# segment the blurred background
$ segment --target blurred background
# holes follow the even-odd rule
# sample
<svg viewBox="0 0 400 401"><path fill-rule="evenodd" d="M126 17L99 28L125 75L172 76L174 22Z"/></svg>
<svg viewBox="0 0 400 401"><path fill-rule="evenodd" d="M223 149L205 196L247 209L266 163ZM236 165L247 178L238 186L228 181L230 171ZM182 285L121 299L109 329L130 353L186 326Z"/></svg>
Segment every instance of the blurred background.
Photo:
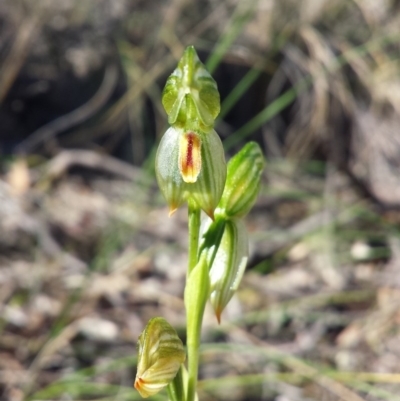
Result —
<svg viewBox="0 0 400 401"><path fill-rule="evenodd" d="M223 314L221 326L208 308L205 316L199 390L200 400L258 401L357 401L400 400L400 143L400 1L396 0L62 0L0 0L0 307L0 400L139 400L132 385L136 370L136 340L150 317L165 316L185 342L185 318L182 297L186 272L187 218L184 207L171 218L155 183L153 167L156 145L168 126L160 100L163 85L187 46L192 43L218 83L223 107L215 128L222 138L228 158L248 140L258 141L266 154L267 166L258 203L246 221L251 237L250 261L239 290ZM167 399L165 392L152 399Z"/></svg>

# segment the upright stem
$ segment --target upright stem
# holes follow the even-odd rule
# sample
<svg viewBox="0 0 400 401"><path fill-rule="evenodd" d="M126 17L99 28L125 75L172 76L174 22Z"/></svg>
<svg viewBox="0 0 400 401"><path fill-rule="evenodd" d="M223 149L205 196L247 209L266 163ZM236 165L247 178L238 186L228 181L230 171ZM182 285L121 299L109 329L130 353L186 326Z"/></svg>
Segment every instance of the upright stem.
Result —
<svg viewBox="0 0 400 401"><path fill-rule="evenodd" d="M186 401L194 401L196 396L199 361L199 353L201 330L206 298L202 302L195 302L196 307L187 310L188 323L190 318L191 327L187 326L187 339L188 361L188 388ZM209 293L209 274L208 269L212 264L223 235L225 226L225 221L221 219L214 222L212 226L209 230L212 234L212 240L208 237L204 238L203 246L211 241L215 246L215 250L208 261L206 253L200 252L204 249L200 249L199 261L196 256L196 262L204 275L204 271L207 277L206 282L202 278L195 283L197 288L203 295ZM198 219L197 227L195 224L193 230L197 232L197 238L200 221ZM192 238L191 226L189 222L189 232L190 238ZM189 221L191 223L190 210L189 210ZM193 216L193 221L196 219Z"/></svg>
<svg viewBox="0 0 400 401"><path fill-rule="evenodd" d="M196 338L191 339L191 342L189 339L187 340L188 360L188 382L187 401L194 401L195 399L197 383L198 376L199 354L200 339L200 335L197 335Z"/></svg>
<svg viewBox="0 0 400 401"><path fill-rule="evenodd" d="M187 328L187 340L188 362L188 378L187 401L194 401L195 399L197 383L199 358L200 335L201 323L204 311L192 310L187 309L186 312L187 316L187 320L189 320L189 315L195 314L196 320L200 319L199 329L193 330L189 330L189 325ZM192 272L198 261L199 234L200 228L200 209L189 203L189 249L188 272L188 279L191 272Z"/></svg>
<svg viewBox="0 0 400 401"><path fill-rule="evenodd" d="M193 269L196 265L198 260L199 233L200 227L200 209L194 205L189 203L188 211L189 215L188 219L189 233L189 248L188 252L189 256L188 265L188 276Z"/></svg>

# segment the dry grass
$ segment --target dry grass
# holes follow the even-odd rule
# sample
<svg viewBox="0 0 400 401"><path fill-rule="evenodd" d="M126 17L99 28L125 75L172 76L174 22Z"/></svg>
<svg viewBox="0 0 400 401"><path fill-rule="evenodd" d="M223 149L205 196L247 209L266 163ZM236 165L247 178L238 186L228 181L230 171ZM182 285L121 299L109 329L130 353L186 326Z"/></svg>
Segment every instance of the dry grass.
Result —
<svg viewBox="0 0 400 401"><path fill-rule="evenodd" d="M0 5L0 109L5 149L19 150L23 157L4 162L0 191L0 399L16 401L54 399L134 400L139 398L131 386L135 368L135 341L150 316L164 315L184 337L184 311L182 299L185 269L186 218L184 210L170 220L155 186L151 168L155 143L167 125L159 98L164 82L186 45L194 44L215 76L223 95L222 114L217 126L229 153L250 137L263 144L269 162L259 203L246 222L252 233L251 262L240 289L218 327L210 310L206 313L201 381L201 399L292 401L327 400L362 401L399 400L400 389L399 306L400 300L399 189L400 11L396 1L339 0L205 1L142 2L137 0L40 2L5 0ZM35 121L30 113L46 94L56 104L53 89L68 75L71 89L60 96L66 103L73 94L72 86L88 82L81 95L57 114L52 108L39 110L40 118ZM109 154L122 155L129 163L114 160ZM114 71L114 81L104 71Z"/></svg>

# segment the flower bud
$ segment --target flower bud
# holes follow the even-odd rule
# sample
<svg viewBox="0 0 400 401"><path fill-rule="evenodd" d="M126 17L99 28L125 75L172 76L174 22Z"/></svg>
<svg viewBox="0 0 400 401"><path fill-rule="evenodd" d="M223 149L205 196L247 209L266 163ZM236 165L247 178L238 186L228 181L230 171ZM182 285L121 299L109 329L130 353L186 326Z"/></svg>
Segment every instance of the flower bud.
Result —
<svg viewBox="0 0 400 401"><path fill-rule="evenodd" d="M197 117L200 123L199 128L206 132L213 127L215 119L218 115L220 111L220 98L216 83L199 59L197 54L193 46L186 47L186 49L177 67L169 77L165 86L162 96L162 103L169 117L168 121L172 125L184 127L190 114L193 119L193 115L187 110L189 106L187 94L193 101L195 106Z"/></svg>
<svg viewBox="0 0 400 401"><path fill-rule="evenodd" d="M261 177L264 166L264 158L261 150L258 144L254 142L248 142L229 162L227 168L227 176L225 188L220 202L218 207L225 216L230 217L243 217L250 211L256 200L259 190Z"/></svg>
<svg viewBox="0 0 400 401"><path fill-rule="evenodd" d="M228 220L219 219L223 224L224 229L221 240L210 269L210 301L215 311L218 322L220 322L221 313L224 309L238 288L246 266L248 258L248 237L246 228L241 220L236 219ZM213 245L207 252L210 254L214 253ZM205 231L212 225L207 222L204 231ZM213 225L215 229L219 225L217 220ZM207 232L203 237L207 238Z"/></svg>
<svg viewBox="0 0 400 401"><path fill-rule="evenodd" d="M207 133L199 131L187 131L179 128L171 127L164 135L159 145L156 157L156 174L159 186L170 207L170 215L185 201L190 200L213 218L214 211L221 197L224 188L226 176L226 166L223 148L220 138L214 130Z"/></svg>
<svg viewBox="0 0 400 401"><path fill-rule="evenodd" d="M157 317L150 320L142 334L140 335L138 343L138 362L137 373L134 386L139 392L142 397L146 398L157 393L174 379L181 365L185 361L186 355L182 342L174 329L164 318Z"/></svg>

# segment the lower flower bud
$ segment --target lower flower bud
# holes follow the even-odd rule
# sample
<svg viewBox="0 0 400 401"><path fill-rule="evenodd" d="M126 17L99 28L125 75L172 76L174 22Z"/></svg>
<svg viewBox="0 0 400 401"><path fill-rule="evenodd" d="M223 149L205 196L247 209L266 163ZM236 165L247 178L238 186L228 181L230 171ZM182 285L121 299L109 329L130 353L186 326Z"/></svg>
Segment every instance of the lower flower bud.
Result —
<svg viewBox="0 0 400 401"><path fill-rule="evenodd" d="M185 351L182 342L174 329L164 318L157 317L150 320L142 334L140 335L138 343L138 362L137 373L134 386L139 392L142 397L146 398L157 393L174 379L181 365L186 359Z"/></svg>

